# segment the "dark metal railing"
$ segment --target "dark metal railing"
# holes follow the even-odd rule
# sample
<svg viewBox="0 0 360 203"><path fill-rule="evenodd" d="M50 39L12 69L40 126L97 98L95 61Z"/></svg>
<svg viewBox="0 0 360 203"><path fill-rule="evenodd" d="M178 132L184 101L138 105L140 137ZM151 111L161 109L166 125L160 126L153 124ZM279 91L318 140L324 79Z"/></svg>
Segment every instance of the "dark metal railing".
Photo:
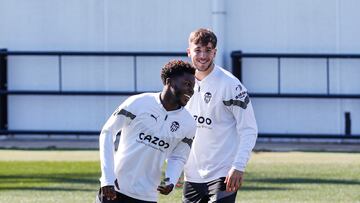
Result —
<svg viewBox="0 0 360 203"><path fill-rule="evenodd" d="M0 50L0 91L3 92L3 91L6 92L7 90L7 60L6 55L4 52L7 50L1 49ZM0 95L0 129L7 129L8 118L7 115L8 108L6 107L8 106L7 101L7 95L1 94Z"/></svg>
<svg viewBox="0 0 360 203"><path fill-rule="evenodd" d="M14 130L8 129L8 102L7 104L8 95L38 95L36 96L47 95L72 96L128 96L140 93L143 93L137 89L137 63L138 57L185 57L188 55L184 52L98 52L86 51L88 52L80 51L9 51L6 49L0 49L0 123L0 135L20 134L27 135L35 135L39 134L48 135L61 135L65 134L80 135L96 135L100 132L94 131L75 131L53 130ZM134 91L67 91L63 90L62 77L62 62L64 57L73 57L71 56L94 57L133 57L134 71ZM58 58L59 90L8 90L7 85L7 60L8 56L40 56L44 57L49 56L54 56Z"/></svg>
<svg viewBox="0 0 360 203"><path fill-rule="evenodd" d="M5 49L0 49L0 55L1 59L5 60L4 69L7 70L7 65L6 60L7 56L58 56L59 89L54 91L30 90L9 90L0 88L0 95L9 95L7 94L16 95L73 95L92 96L105 95L109 96L124 95L129 95L141 93L137 91L137 80L136 76L137 68L137 61L138 57L166 57L170 56L175 57L185 57L188 55L183 52L98 52L62 51L8 51ZM94 57L133 57L134 63L134 83L135 91L130 92L122 91L66 91L62 90L62 60L64 56L69 57L73 56ZM7 84L7 79L4 80L1 84Z"/></svg>
<svg viewBox="0 0 360 203"><path fill-rule="evenodd" d="M251 95L252 97L273 98L319 98L350 99L360 99L360 94L336 94L330 93L330 65L329 63L330 59L360 59L360 54L305 54L299 53L295 54L285 53L244 53L241 51L233 51L231 54L232 59L233 73L237 77L242 81L242 62L244 58L273 58L277 59L277 71L278 75L277 86L277 93L264 93L252 92ZM308 59L321 58L326 60L326 94L296 93L281 93L281 75L280 77L281 70L281 58L299 58Z"/></svg>
<svg viewBox="0 0 360 203"><path fill-rule="evenodd" d="M231 53L233 73L242 82L242 69L243 65L242 63L244 58L273 58L277 60L277 69L278 77L277 84L278 86L277 93L272 93L250 92L250 96L254 98L300 98L305 99L309 98L316 99L360 99L360 94L338 94L330 93L330 65L329 61L332 59L360 59L360 54L308 54L298 53L294 54L290 53L244 53L241 51L234 51ZM325 59L326 67L326 93L321 94L303 93L282 93L281 90L281 59L285 58L295 58L312 59L316 58L319 59ZM303 134L296 134L266 133L259 133L259 137L280 138L330 138L353 139L360 139L360 135L351 134L351 125L350 112L345 112L345 130L344 134L338 135L337 134L331 135L323 134L325 135Z"/></svg>
<svg viewBox="0 0 360 203"><path fill-rule="evenodd" d="M98 135L99 131L75 131L53 130L12 130L7 128L7 99L8 95L57 95L66 96L70 95L91 96L127 96L140 93L137 89L136 81L137 57L155 57L170 56L187 57L186 53L174 52L93 52L59 51L8 51L5 49L0 49L0 106L1 110L0 115L0 134L4 134L9 135L13 134L32 135L84 135ZM61 77L63 57L70 57L73 56L93 56L104 57L129 56L134 58L134 83L135 91L66 91L62 90L62 79ZM7 56L58 56L59 82L59 89L54 91L34 90L7 90ZM235 51L231 53L233 68L233 74L242 80L242 58L277 58L278 64L278 74L280 74L282 58L325 58L327 67L327 94L315 94L281 93L280 86L280 76L278 79L278 93L250 93L251 97L274 98L327 98L350 99L356 99L360 98L360 94L330 94L329 85L329 59L336 58L360 58L360 54L272 54L243 53L240 51ZM346 135L326 134L321 135L307 134L292 134L270 133L259 133L259 137L272 138L312 138L359 139L360 135L351 135L351 130L350 114L346 114Z"/></svg>

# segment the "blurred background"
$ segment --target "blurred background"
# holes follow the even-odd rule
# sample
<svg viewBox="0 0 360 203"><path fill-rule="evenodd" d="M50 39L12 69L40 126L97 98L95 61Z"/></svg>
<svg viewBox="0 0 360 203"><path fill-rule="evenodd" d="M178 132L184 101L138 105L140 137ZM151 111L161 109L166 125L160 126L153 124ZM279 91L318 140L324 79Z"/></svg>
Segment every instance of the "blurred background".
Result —
<svg viewBox="0 0 360 203"><path fill-rule="evenodd" d="M360 2L356 0L297 0L293 1L281 0L168 0L81 0L75 1L53 0L0 0L0 109L0 132L4 142L9 138L24 138L32 140L39 138L56 138L96 139L104 123L115 108L130 95L150 91L160 91L162 86L159 74L161 68L169 59L180 59L189 60L186 55L187 41L190 32L201 27L210 28L218 35L218 51L216 63L230 71L242 81L250 93L258 123L260 140L270 141L274 139L286 142L293 141L359 143L360 133L360 74L360 27L358 23ZM96 147L97 143L89 143L88 147Z"/></svg>

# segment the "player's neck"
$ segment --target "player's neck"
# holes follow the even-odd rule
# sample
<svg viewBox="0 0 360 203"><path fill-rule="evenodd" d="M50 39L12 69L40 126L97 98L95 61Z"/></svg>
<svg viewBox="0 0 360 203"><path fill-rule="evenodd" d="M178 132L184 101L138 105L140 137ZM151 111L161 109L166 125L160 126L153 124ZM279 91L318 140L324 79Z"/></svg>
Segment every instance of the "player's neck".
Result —
<svg viewBox="0 0 360 203"><path fill-rule="evenodd" d="M211 73L215 66L214 63L208 68L208 69L204 71L200 71L196 70L195 76L197 80L201 81L202 80L206 77Z"/></svg>
<svg viewBox="0 0 360 203"><path fill-rule="evenodd" d="M167 88L165 86L164 88L160 95L160 99L161 103L166 111L172 111L180 108L181 107L175 100L169 91L169 90L165 89Z"/></svg>

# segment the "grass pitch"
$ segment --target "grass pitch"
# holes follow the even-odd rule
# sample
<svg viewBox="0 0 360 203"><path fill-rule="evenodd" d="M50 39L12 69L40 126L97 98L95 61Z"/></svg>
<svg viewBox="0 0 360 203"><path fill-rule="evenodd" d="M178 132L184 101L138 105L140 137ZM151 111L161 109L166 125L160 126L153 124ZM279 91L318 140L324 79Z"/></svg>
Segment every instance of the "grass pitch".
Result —
<svg viewBox="0 0 360 203"><path fill-rule="evenodd" d="M319 152L315 153L303 152L264 152L262 153L254 153L247 168L244 185L238 193L237 202L249 202L253 203L262 202L287 202L360 202L360 153L325 153ZM79 202L94 202L95 195L99 186L98 179L100 175L98 151L46 151L0 150L0 202L43 203L49 203L62 202L66 203ZM160 196L160 203L181 202L181 189L177 189L168 196Z"/></svg>

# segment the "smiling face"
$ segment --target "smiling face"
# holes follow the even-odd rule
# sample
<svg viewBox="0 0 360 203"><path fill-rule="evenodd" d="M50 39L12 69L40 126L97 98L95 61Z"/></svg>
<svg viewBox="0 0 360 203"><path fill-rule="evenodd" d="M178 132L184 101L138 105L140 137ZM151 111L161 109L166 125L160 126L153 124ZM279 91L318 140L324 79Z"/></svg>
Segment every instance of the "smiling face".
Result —
<svg viewBox="0 0 360 203"><path fill-rule="evenodd" d="M182 106L185 106L194 92L193 88L195 83L195 69L190 63L180 60L173 60L165 64L161 71L161 78L164 85L163 90L160 96L161 103L167 111L178 109Z"/></svg>
<svg viewBox="0 0 360 203"><path fill-rule="evenodd" d="M187 73L186 72L182 75L180 75L173 78L172 79L171 86L170 84L172 94L176 103L181 106L185 106L190 99L193 94L194 94L194 90L195 78L193 74Z"/></svg>
<svg viewBox="0 0 360 203"><path fill-rule="evenodd" d="M214 65L214 59L216 55L216 47L215 49L213 45L210 41L207 45L204 45L200 43L196 44L194 42L190 42L192 43L189 43L189 47L187 50L188 55L191 59L193 65L196 69L198 71L207 73L211 72L212 69Z"/></svg>

